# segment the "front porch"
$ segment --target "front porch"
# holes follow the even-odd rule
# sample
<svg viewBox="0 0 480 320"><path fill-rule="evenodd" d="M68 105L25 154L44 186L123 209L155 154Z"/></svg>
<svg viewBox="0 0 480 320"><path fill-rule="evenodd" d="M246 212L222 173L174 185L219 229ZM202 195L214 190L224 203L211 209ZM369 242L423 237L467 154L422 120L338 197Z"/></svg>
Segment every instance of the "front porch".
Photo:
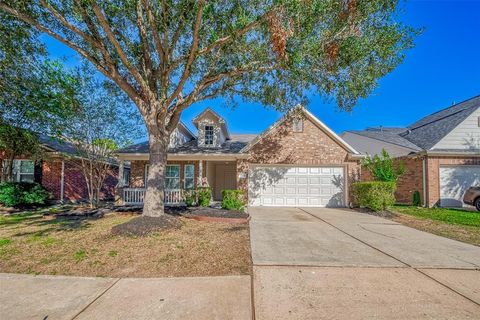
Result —
<svg viewBox="0 0 480 320"><path fill-rule="evenodd" d="M185 199L185 191L196 187L200 178L206 178L208 184L212 189L212 201L221 201L222 197L222 190L231 189L237 189L237 161L226 160L188 160L182 161L172 160L167 162L165 178L165 204L170 205L174 205L183 204ZM117 198L116 203L119 205L142 205L144 201L145 191L145 183L148 171L148 161L144 160L130 160L130 175L124 175L124 162L120 164L119 177L127 177L119 181L117 188Z"/></svg>

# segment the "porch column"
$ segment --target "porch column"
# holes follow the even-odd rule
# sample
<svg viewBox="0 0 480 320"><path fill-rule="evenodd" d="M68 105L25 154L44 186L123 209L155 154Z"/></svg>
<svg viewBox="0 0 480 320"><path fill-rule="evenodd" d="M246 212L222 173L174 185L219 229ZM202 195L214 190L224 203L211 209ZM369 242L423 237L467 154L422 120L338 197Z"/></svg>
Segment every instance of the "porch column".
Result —
<svg viewBox="0 0 480 320"><path fill-rule="evenodd" d="M200 179L203 178L203 160L200 160L199 163L199 175Z"/></svg>
<svg viewBox="0 0 480 320"><path fill-rule="evenodd" d="M117 186L119 186L120 187L125 185L125 181L123 181L124 175L124 160L119 160L119 166L118 177L118 181Z"/></svg>
<svg viewBox="0 0 480 320"><path fill-rule="evenodd" d="M118 180L117 184L115 188L114 197L114 201L115 205L122 205L124 204L123 199L123 188L125 185L125 181L123 180L124 176L124 160L120 158L119 163Z"/></svg>

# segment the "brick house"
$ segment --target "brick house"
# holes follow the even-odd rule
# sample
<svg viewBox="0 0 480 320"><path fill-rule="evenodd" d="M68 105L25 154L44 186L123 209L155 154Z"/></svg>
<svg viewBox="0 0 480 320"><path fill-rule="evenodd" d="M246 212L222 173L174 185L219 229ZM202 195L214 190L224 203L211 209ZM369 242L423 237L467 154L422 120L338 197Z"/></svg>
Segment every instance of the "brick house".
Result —
<svg viewBox="0 0 480 320"><path fill-rule="evenodd" d="M193 188L197 183L199 177L206 178L213 191L213 200L221 200L221 191L227 189L244 189L250 206L297 206L340 207L350 204L349 187L352 181L359 178L359 160L363 157L323 123L303 107L297 107L279 120L260 135L244 134L230 134L227 124L221 116L208 107L192 121L198 131L197 136L189 131L184 124L180 123L171 138L167 159L165 194L166 203L175 203L182 202L182 190ZM149 157L148 141L118 151L118 156L121 162L129 162L131 169L130 179L119 191L123 203L142 203Z"/></svg>
<svg viewBox="0 0 480 320"><path fill-rule="evenodd" d="M362 154L379 154L383 148L389 152L395 158L404 162L406 167L406 173L398 180L396 197L398 202L408 204L412 203L412 196L415 191L419 191L423 205L429 206L461 207L463 195L467 188L474 185L480 186L480 95L472 98L422 118L406 128L373 128L361 131L347 131L340 136ZM363 179L368 179L368 173L363 169Z"/></svg>
<svg viewBox="0 0 480 320"><path fill-rule="evenodd" d="M52 194L52 200L63 202L69 201L73 202L88 199L88 192L84 176L78 158L75 157L76 151L74 147L67 143L58 141L43 135L38 136L45 153L45 157L41 160L35 161L26 157L19 157L14 160L14 181L21 182L36 182L40 184ZM106 179L102 193L102 199L113 199L115 188L118 182L118 165L112 165L112 172ZM4 169L5 160L0 151L0 170ZM129 175L129 167L123 170L125 175Z"/></svg>

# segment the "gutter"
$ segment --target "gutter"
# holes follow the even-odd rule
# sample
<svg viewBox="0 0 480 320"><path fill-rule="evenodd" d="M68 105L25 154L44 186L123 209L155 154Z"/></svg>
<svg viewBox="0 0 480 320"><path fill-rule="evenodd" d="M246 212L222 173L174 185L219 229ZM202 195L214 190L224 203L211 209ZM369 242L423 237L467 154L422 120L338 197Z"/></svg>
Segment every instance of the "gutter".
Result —
<svg viewBox="0 0 480 320"><path fill-rule="evenodd" d="M250 156L246 153L232 154L213 153L211 154L200 153L180 154L176 154L169 153L167 156L167 160L215 160L224 161L242 159L246 159ZM149 160L149 153L118 153L117 155L119 159L126 160Z"/></svg>

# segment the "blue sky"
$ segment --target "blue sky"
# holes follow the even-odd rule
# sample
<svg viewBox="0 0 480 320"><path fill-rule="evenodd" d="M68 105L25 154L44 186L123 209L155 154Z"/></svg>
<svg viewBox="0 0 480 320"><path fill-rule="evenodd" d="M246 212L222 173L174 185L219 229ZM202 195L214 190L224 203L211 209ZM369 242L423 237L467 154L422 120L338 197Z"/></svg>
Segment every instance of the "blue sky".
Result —
<svg viewBox="0 0 480 320"><path fill-rule="evenodd" d="M480 1L410 1L401 4L402 11L398 19L414 27L424 27L424 32L415 41L416 47L408 51L404 63L387 76L381 79L378 88L366 99L360 101L352 112L339 111L334 103L328 103L318 96L312 96L308 108L325 123L338 133L348 130L357 130L373 126L405 126L426 115L480 94ZM225 118L232 133L259 133L268 127L282 115L271 109L266 109L258 104L241 104L234 109L225 107L221 99L197 103L185 111L181 119L191 127L191 120L206 107L210 106ZM49 52L54 57L72 56L71 51L53 41L48 40Z"/></svg>

